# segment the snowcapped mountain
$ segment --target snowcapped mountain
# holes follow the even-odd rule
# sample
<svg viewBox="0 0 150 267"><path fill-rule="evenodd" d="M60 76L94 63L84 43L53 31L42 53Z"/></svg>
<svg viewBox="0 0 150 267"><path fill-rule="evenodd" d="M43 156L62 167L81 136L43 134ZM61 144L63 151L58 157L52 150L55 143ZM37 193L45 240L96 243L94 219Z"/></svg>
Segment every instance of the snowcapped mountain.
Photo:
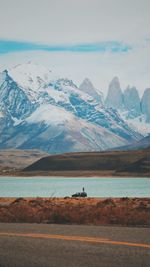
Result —
<svg viewBox="0 0 150 267"><path fill-rule="evenodd" d="M102 105L102 95L97 93L100 98L97 100L96 90L92 94L92 90L90 83L88 83L88 90L78 88L71 80L62 78L56 78L51 71L39 65L29 62L25 64L18 65L13 68L3 71L0 75L0 148L12 148L31 149L35 148L44 150L50 153L58 153L76 151L91 151L95 150L99 151L118 146L126 145L136 140L139 140L142 136L128 126L115 109L111 108L107 108Z"/></svg>
<svg viewBox="0 0 150 267"><path fill-rule="evenodd" d="M52 75L51 71L44 67L34 63L33 65L33 63L29 61L29 62L23 64L17 65L14 67L10 69L8 69L9 76L28 94L28 96L31 100L34 99L34 95L35 95L35 99L37 95L39 90L48 84L51 79L52 79Z"/></svg>
<svg viewBox="0 0 150 267"><path fill-rule="evenodd" d="M131 87L129 86L123 91L122 91L120 86L119 79L115 77L110 84L108 89L108 93L105 102L106 106L114 108L117 110L121 117L131 128L145 136L150 133L150 110L149 106L150 98L150 89L146 89L143 95L142 99L140 99L138 91L135 87Z"/></svg>

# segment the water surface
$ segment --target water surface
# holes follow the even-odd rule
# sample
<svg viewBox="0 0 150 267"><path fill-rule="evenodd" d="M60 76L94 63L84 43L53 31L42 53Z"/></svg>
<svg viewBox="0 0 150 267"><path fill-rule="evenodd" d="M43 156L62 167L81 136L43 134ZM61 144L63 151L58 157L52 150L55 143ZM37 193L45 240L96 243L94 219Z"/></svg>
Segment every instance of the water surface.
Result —
<svg viewBox="0 0 150 267"><path fill-rule="evenodd" d="M0 197L58 197L71 196L73 193L82 191L83 186L89 197L150 197L150 178L95 178L97 177L89 178L88 177L82 178L76 178L54 177L0 177Z"/></svg>

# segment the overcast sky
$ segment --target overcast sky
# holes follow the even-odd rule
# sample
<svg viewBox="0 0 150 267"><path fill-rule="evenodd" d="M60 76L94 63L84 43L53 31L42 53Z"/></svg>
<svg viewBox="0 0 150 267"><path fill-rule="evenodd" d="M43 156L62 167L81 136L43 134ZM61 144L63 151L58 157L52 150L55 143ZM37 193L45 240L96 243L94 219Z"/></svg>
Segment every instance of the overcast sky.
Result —
<svg viewBox="0 0 150 267"><path fill-rule="evenodd" d="M96 87L106 93L109 81L115 76L118 76L123 90L128 84L136 86L142 94L145 87L150 87L150 17L149 13L150 7L150 0L50 0L0 0L0 69L6 68L10 66L30 60L40 63L47 66L51 69L57 71L60 76L64 76L73 79L78 85L86 77L90 78Z"/></svg>

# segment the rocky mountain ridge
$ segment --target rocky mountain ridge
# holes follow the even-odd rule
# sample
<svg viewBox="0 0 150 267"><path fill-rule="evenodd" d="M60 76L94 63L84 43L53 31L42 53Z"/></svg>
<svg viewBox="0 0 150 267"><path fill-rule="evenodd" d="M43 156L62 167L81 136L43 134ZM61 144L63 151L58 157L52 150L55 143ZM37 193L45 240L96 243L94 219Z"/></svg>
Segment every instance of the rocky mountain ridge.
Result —
<svg viewBox="0 0 150 267"><path fill-rule="evenodd" d="M140 100L139 93L136 87L132 87L128 86L124 91L121 89L119 80L116 76L111 82L109 85L108 90L107 96L105 100L105 104L107 107L111 107L116 109L124 120L132 127L138 131L145 134L150 133L150 104L149 106L150 100L150 88L145 89L145 90L141 99Z"/></svg>
<svg viewBox="0 0 150 267"><path fill-rule="evenodd" d="M108 108L104 106L102 95L95 89L86 89L81 86L80 88L72 81L66 78L56 78L51 71L42 66L29 62L25 64L15 66L14 68L3 71L0 75L0 149L10 148L25 149L38 149L43 150L49 153L59 153L81 151L99 151L118 146L129 144L142 138L140 134L135 131L125 122L114 108Z"/></svg>

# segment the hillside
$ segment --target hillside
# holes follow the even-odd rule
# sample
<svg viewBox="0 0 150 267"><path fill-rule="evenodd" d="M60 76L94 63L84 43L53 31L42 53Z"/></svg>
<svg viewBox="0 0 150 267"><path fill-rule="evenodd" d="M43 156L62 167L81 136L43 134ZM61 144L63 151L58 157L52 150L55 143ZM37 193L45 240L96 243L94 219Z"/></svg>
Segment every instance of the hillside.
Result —
<svg viewBox="0 0 150 267"><path fill-rule="evenodd" d="M143 149L145 150L131 151L118 151L100 152L78 153L68 153L64 154L45 157L32 164L23 170L26 173L35 173L35 174L40 172L49 174L62 175L62 173L69 173L72 175L77 173L80 177L84 173L96 175L120 175L120 176L124 175L139 176L139 174L142 176L146 176L150 177L150 168L148 168L150 161L150 149Z"/></svg>
<svg viewBox="0 0 150 267"><path fill-rule="evenodd" d="M13 149L9 150L7 149L5 150L0 150L0 170L3 174L6 171L14 169L20 169L24 168L30 164L47 155L49 154L36 150L25 150Z"/></svg>

